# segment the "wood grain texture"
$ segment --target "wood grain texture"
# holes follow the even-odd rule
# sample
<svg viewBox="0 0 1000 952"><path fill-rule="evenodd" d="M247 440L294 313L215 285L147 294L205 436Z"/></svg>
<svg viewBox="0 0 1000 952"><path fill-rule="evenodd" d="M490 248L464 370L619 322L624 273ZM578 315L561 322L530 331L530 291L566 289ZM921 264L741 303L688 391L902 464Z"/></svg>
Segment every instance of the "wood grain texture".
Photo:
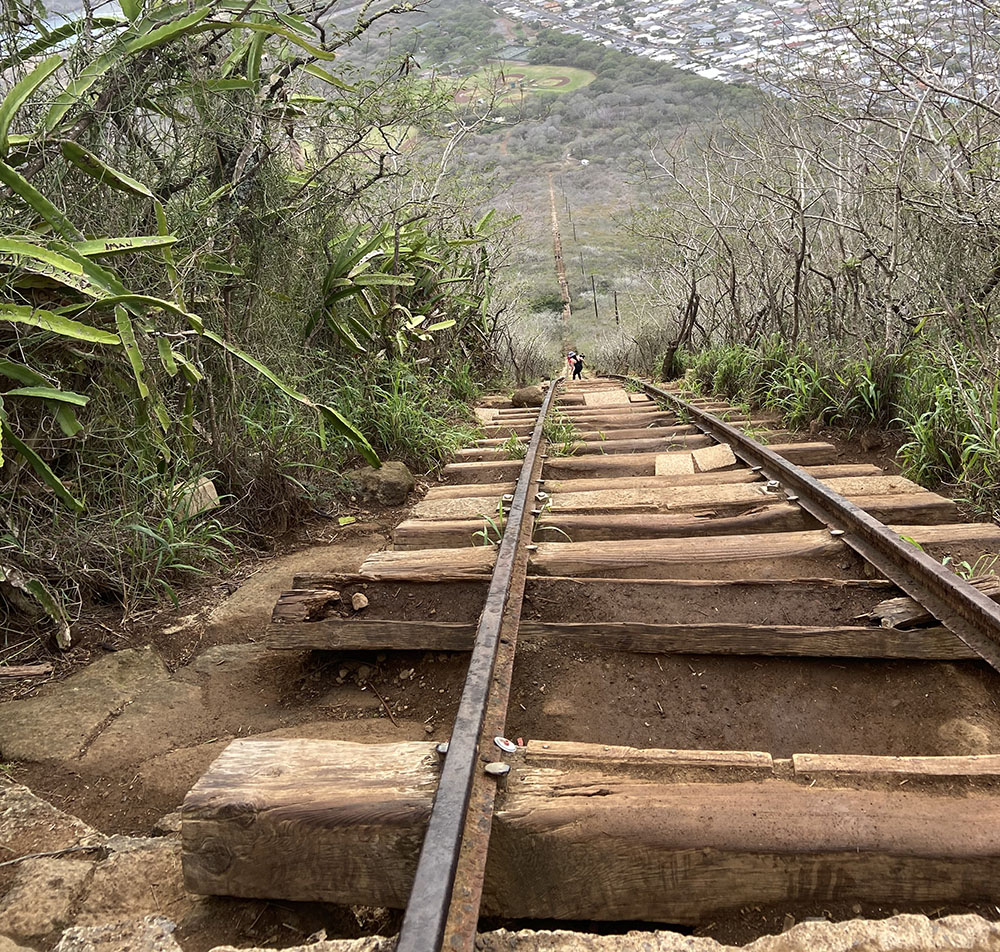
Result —
<svg viewBox="0 0 1000 952"><path fill-rule="evenodd" d="M604 440L584 441L577 439L572 442L571 456L576 457L594 455L617 455L681 449L712 448L712 439L702 435L686 435L655 437L650 437L639 439L616 439L613 435ZM455 461L468 461L502 459L507 459L507 450L501 446L462 448L453 454Z"/></svg>
<svg viewBox="0 0 1000 952"><path fill-rule="evenodd" d="M625 477L612 480L606 478L546 479L542 487L552 493L579 491L593 491L614 488L624 489L655 488L690 485L711 485L762 482L759 476L746 469L740 469L715 473ZM510 480L501 482L472 484L455 483L432 486L426 493L426 499L472 495L491 496L498 499L502 494L513 492L514 482ZM878 476L882 474L878 467L868 464L843 464L830 466L804 467L807 472L819 479L825 479L831 476Z"/></svg>
<svg viewBox="0 0 1000 952"><path fill-rule="evenodd" d="M898 628L924 624L933 620L933 616L920 604L908 596L902 596L884 600L873 607L871 613L867 616L870 620L878 622L882 628ZM995 601L1000 601L1000 576L987 576L970 580L970 584Z"/></svg>
<svg viewBox="0 0 1000 952"><path fill-rule="evenodd" d="M978 656L947 629L939 627L909 631L862 627L766 625L735 623L676 624L641 621L576 622L521 620L519 634L521 642L655 654L700 654L733 656L892 658L920 660L972 660ZM272 623L267 628L266 647L278 650L322 650L351 651L380 650L471 651L477 626L472 623L426 622L368 619L361 621L336 617L307 622Z"/></svg>
<svg viewBox="0 0 1000 952"><path fill-rule="evenodd" d="M529 767L554 767L565 770L587 767L596 767L619 776L649 779L658 779L682 773L689 777L692 771L702 775L727 776L733 778L759 778L772 775L774 768L772 756L767 752L751 751L679 750L669 749L644 749L627 746L594 744L569 741L551 741L529 740L525 748L523 763Z"/></svg>
<svg viewBox="0 0 1000 952"><path fill-rule="evenodd" d="M0 679L9 679L7 680L30 678L45 677L49 675L53 672L53 668L52 664L42 663L41 664L19 665L6 665L0 666Z"/></svg>
<svg viewBox="0 0 1000 952"><path fill-rule="evenodd" d="M847 777L869 777L874 778L899 777L925 780L991 778L1000 778L1000 754L949 756L883 756L836 754L793 754L792 759L795 775L807 778L835 775Z"/></svg>
<svg viewBox="0 0 1000 952"><path fill-rule="evenodd" d="M496 550L492 547L477 547L479 548L430 549L411 551L380 551L371 554L360 567L359 574L371 580L402 579L433 582L438 581L487 578L491 575L496 557Z"/></svg>
<svg viewBox="0 0 1000 952"><path fill-rule="evenodd" d="M612 427L600 429L577 429L573 438L580 441L598 441L604 439L622 440L664 438L680 436L696 436L700 433L695 427L687 425L673 425L671 426L648 426L636 428L624 427ZM511 434L509 429L506 434L502 433L476 441L476 446L486 447L502 445ZM517 433L514 435L523 436L522 442L527 442L530 429L524 434Z"/></svg>
<svg viewBox="0 0 1000 952"><path fill-rule="evenodd" d="M655 476L655 462L657 454L635 453L609 456L593 456L581 458L565 457L549 457L543 472L545 478L561 479L581 477L620 476ZM769 449L797 465L828 465L836 462L837 450L832 444L825 443L770 444ZM449 464L456 466L483 465L479 464Z"/></svg>
<svg viewBox="0 0 1000 952"><path fill-rule="evenodd" d="M475 623L367 619L359 620L334 617L312 621L286 622L271 622L266 629L266 647L277 650L324 650L347 651L394 650L471 651L477 627Z"/></svg>
<svg viewBox="0 0 1000 952"><path fill-rule="evenodd" d="M738 536L702 536L693 543L691 539L659 539L562 543L552 542L539 543L530 563L532 572L543 575L644 577L649 578L708 578L721 565L727 566L726 573L731 575L735 565L746 574L767 578L778 578L811 573L801 563L837 564L849 552L845 544L824 530L799 532L761 533ZM953 545L1000 546L1000 527L990 524L927 525L889 526L889 528L921 545Z"/></svg>
<svg viewBox="0 0 1000 952"><path fill-rule="evenodd" d="M1000 869L1000 798L969 788L959 798L931 790L862 790L775 779L740 782L734 760L768 757L754 752L661 752L574 745L561 758L536 751L518 756L495 813L484 891L484 914L512 917L692 922L750 904L794 902L976 902L992 899ZM439 773L430 742L365 746L333 741L242 741L232 743L185 799L182 826L185 885L195 893L401 907L405 904ZM692 770L717 770L728 782L688 780L680 763L687 757Z"/></svg>
<svg viewBox="0 0 1000 952"><path fill-rule="evenodd" d="M909 631L863 627L833 626L753 625L730 623L679 624L644 622L603 622L587 623L555 622L543 623L524 620L520 626L520 636L524 641L657 654L701 654L735 656L887 658L902 658L918 660L973 660L979 656L943 626Z"/></svg>
<svg viewBox="0 0 1000 952"><path fill-rule="evenodd" d="M311 740L238 740L230 744L186 797L182 808L183 873L187 890L198 894L327 901L350 903L365 895L373 904L394 907L405 905L437 780L433 743L421 742L381 745Z"/></svg>

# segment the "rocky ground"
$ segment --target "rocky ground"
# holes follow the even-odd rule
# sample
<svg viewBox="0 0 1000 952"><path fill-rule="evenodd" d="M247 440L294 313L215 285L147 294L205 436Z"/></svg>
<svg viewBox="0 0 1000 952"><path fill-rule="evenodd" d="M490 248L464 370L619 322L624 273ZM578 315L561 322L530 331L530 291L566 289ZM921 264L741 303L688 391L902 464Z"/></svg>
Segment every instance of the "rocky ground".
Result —
<svg viewBox="0 0 1000 952"><path fill-rule="evenodd" d="M0 952L179 952L203 952L260 946L322 952L389 952L400 914L387 910L193 896L183 888L177 810L189 789L233 737L295 736L377 742L446 738L464 678L464 656L419 652L348 656L317 652L275 653L261 642L274 603L297 574L355 571L368 554L384 547L403 510L383 507L344 530L333 529L317 542L256 566L239 584L227 583L188 601L184 609L144 618L125 629L100 624L85 628L72 653L47 682L19 682L0 704ZM894 950L953 949L1000 950L1000 927L975 914L932 919L866 908L865 915L890 917L881 921L795 922L793 915L747 910L747 921L724 938L736 942L769 931L783 934L759 939L746 948L752 952L837 949ZM604 936L541 932L510 933L501 929L481 936L478 945L487 952L586 949L715 952L736 947L709 938L654 931Z"/></svg>

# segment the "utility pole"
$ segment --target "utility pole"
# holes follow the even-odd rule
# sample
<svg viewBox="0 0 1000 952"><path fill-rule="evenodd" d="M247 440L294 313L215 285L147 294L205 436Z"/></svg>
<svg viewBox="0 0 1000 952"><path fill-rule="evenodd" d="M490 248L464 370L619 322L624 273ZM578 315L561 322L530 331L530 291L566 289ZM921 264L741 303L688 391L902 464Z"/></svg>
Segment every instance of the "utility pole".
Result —
<svg viewBox="0 0 1000 952"><path fill-rule="evenodd" d="M592 273L591 278L592 290L595 315L595 319L599 324L599 319L598 304L596 290L596 284L594 275Z"/></svg>
<svg viewBox="0 0 1000 952"><path fill-rule="evenodd" d="M617 290L613 288L613 297L615 314L615 318L616 326L620 326L620 320L618 302L617 294Z"/></svg>

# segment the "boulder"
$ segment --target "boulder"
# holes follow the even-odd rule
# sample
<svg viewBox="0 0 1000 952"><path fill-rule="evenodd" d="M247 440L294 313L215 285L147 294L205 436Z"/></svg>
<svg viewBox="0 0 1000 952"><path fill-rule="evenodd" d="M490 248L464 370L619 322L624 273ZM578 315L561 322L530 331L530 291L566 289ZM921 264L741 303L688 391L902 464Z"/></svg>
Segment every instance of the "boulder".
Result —
<svg viewBox="0 0 1000 952"><path fill-rule="evenodd" d="M148 916L143 919L88 927L76 927L66 930L53 952L182 952L181 948L173 938L174 923L167 918L156 916Z"/></svg>
<svg viewBox="0 0 1000 952"><path fill-rule="evenodd" d="M220 503L217 490L213 482L206 477L201 477L191 482L176 485L173 490L177 500L174 510L176 517L183 519L188 519L218 507Z"/></svg>
<svg viewBox="0 0 1000 952"><path fill-rule="evenodd" d="M711 938L689 936L667 931L634 931L618 935L600 935L569 931L509 931L502 929L477 935L475 945L477 952L863 952L996 952L1000 947L1000 925L976 915L956 915L933 920L921 915L899 915L883 920L856 919L844 922L804 922L779 935L765 935L743 946L724 945ZM392 952L396 937L368 936L363 938L328 940L287 948L283 952ZM272 952L264 949L237 949L231 946L220 946L210 952Z"/></svg>
<svg viewBox="0 0 1000 952"><path fill-rule="evenodd" d="M544 401L545 394L541 387L537 386L528 386L514 391L511 398L511 405L515 407L541 407Z"/></svg>
<svg viewBox="0 0 1000 952"><path fill-rule="evenodd" d="M4 716L0 720L0 759L23 761L68 760L81 756L87 746L97 738L102 728L114 721L138 695L170 679L163 662L152 648L136 648L109 654L75 673L63 681L45 685L36 697L5 704Z"/></svg>
<svg viewBox="0 0 1000 952"><path fill-rule="evenodd" d="M415 483L414 477L403 463L396 461L385 461L379 469L368 466L346 474L361 498L367 501L374 501L386 506L396 506L404 504Z"/></svg>
<svg viewBox="0 0 1000 952"><path fill-rule="evenodd" d="M9 858L22 856L30 853L51 852L83 845L101 845L105 836L77 818L68 814L32 793L27 787L16 784L0 785L0 853Z"/></svg>
<svg viewBox="0 0 1000 952"><path fill-rule="evenodd" d="M43 857L25 860L18 865L14 884L0 904L0 925L8 936L18 940L35 942L60 931L73 921L73 914L84 894L95 865L92 859Z"/></svg>
<svg viewBox="0 0 1000 952"><path fill-rule="evenodd" d="M15 942L6 936L0 934L0 952L33 952L35 951Z"/></svg>

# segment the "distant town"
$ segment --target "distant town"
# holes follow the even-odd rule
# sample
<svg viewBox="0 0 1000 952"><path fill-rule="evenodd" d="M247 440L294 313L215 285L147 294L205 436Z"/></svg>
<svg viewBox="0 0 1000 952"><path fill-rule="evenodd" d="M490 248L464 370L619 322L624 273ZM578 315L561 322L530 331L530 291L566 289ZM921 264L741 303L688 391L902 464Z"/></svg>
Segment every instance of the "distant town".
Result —
<svg viewBox="0 0 1000 952"><path fill-rule="evenodd" d="M753 82L767 86L774 77L810 71L830 74L860 64L860 54L851 38L829 14L830 4L813 0L777 0L766 4L757 0L569 0L486 0L496 11L512 18L539 24L687 70L705 78L729 82ZM891 14L877 18L879 29L906 38L915 54L930 53L937 64L946 64L941 77L943 84L956 84L966 77L960 41L950 29L964 5L946 0L902 0L891 5Z"/></svg>

